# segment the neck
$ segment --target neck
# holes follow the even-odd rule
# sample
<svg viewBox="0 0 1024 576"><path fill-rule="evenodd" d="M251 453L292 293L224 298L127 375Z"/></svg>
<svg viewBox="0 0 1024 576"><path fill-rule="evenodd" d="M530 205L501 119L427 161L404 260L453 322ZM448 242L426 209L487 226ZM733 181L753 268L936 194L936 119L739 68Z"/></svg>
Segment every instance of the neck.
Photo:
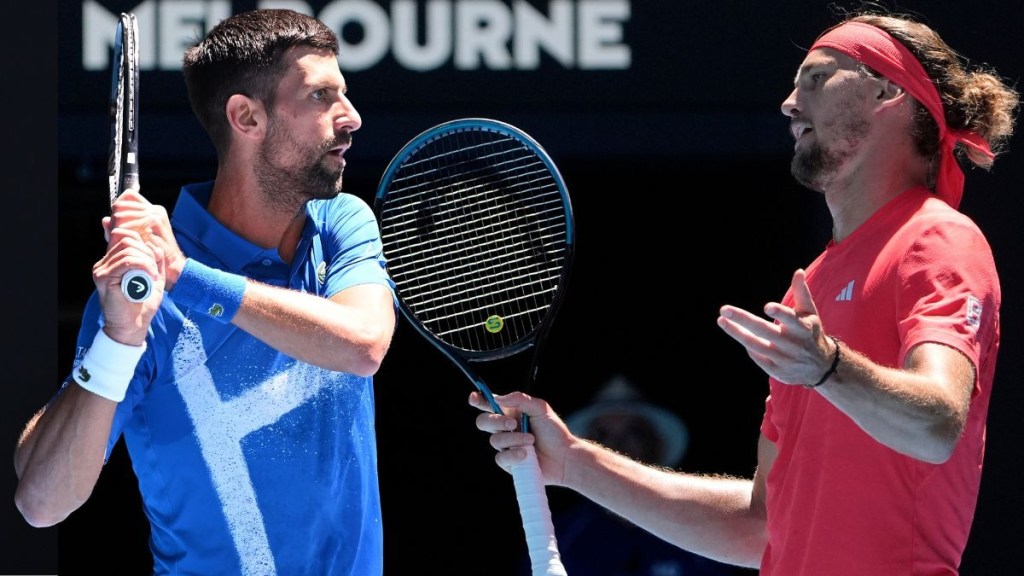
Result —
<svg viewBox="0 0 1024 576"><path fill-rule="evenodd" d="M847 237L884 205L908 189L926 185L929 164L912 152L901 153L890 148L881 152L850 167L829 184L823 192L833 220L833 240L838 243Z"/></svg>
<svg viewBox="0 0 1024 576"><path fill-rule="evenodd" d="M296 206L292 209L282 210L280 205L270 203L257 182L249 173L227 170L222 166L218 170L208 208L211 215L227 228L241 237L263 248L276 248L283 259L290 264L305 222L304 206Z"/></svg>

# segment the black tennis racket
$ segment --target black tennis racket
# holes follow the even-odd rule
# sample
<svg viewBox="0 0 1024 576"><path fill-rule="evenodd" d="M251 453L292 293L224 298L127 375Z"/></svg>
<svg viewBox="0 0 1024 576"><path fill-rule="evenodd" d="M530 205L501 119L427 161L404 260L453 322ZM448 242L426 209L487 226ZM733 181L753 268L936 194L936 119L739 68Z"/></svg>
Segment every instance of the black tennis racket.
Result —
<svg viewBox="0 0 1024 576"><path fill-rule="evenodd" d="M109 116L111 137L108 161L109 199L111 205L125 191L139 188L138 147L139 62L138 47L138 29L136 17L133 13L122 13L117 24L114 40ZM143 270L134 269L123 275L121 286L124 295L129 301L138 302L146 300L152 292L152 279Z"/></svg>
<svg viewBox="0 0 1024 576"><path fill-rule="evenodd" d="M462 370L498 414L502 412L487 385L470 367L470 363L497 360L533 347L527 391L536 379L539 351L565 293L573 254L574 226L570 200L562 177L544 149L528 135L513 126L490 119L470 118L441 123L413 138L389 163L378 188L374 206L381 230L384 252L405 319ZM527 459L511 469L534 575L566 575L558 549L536 452L530 446Z"/></svg>

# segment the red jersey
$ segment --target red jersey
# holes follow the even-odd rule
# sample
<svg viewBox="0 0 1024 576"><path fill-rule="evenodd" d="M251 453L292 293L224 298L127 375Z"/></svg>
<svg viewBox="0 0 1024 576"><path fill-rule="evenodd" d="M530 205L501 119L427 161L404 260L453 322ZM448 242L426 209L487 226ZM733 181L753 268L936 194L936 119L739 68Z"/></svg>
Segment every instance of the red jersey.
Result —
<svg viewBox="0 0 1024 576"><path fill-rule="evenodd" d="M948 462L932 464L900 454L876 441L816 391L771 380L761 431L779 450L767 480L768 544L762 563L761 576L925 576L956 575L976 508L985 444L985 426L999 342L1000 285L990 247L975 223L923 188L909 190L889 202L839 244L831 243L807 269L807 281L827 334L838 336L846 345L884 366L901 367L908 350L923 342L938 342L959 350L971 360L977 373L966 428ZM787 293L782 303L793 306L792 294Z"/></svg>

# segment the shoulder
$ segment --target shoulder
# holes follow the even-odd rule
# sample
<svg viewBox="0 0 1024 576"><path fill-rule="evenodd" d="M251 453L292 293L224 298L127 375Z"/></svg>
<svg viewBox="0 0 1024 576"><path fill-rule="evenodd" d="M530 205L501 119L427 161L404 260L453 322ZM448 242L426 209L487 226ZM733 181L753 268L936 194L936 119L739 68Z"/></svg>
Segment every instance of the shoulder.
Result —
<svg viewBox="0 0 1024 576"><path fill-rule="evenodd" d="M920 204L893 235L893 240L903 245L919 249L952 250L951 255L958 253L963 249L990 251L986 236L976 222L967 215L953 208L938 198L929 198Z"/></svg>
<svg viewBox="0 0 1024 576"><path fill-rule="evenodd" d="M916 281L924 282L923 286L961 286L969 283L977 293L998 292L999 280L995 257L991 246L982 230L970 217L950 207L939 199L920 209L891 239L888 246L890 259L895 264L897 275L902 285L913 285Z"/></svg>
<svg viewBox="0 0 1024 576"><path fill-rule="evenodd" d="M963 229L979 235L984 235L975 221L967 215L944 202L936 197L932 197L923 202L920 208L915 214L913 220L918 226L933 227L942 227L946 226L956 229Z"/></svg>
<svg viewBox="0 0 1024 576"><path fill-rule="evenodd" d="M331 242L339 245L357 243L380 238L376 217L368 203L358 196L344 193L332 199L311 201L307 206L308 215L314 227Z"/></svg>
<svg viewBox="0 0 1024 576"><path fill-rule="evenodd" d="M368 202L358 196L347 193L342 193L332 199L313 200L308 203L307 211L315 219L333 220L340 217L353 216L375 219L374 213Z"/></svg>

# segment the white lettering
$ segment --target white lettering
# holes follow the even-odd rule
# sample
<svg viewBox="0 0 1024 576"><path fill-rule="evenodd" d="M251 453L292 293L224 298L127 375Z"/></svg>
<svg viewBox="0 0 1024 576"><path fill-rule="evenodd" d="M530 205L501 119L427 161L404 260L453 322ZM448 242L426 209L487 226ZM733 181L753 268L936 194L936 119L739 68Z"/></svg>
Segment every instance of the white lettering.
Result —
<svg viewBox="0 0 1024 576"><path fill-rule="evenodd" d="M556 0L550 3L549 19L545 19L537 10L525 1L519 0L513 6L516 25L516 33L513 40L516 65L517 69L535 69L539 67L540 59L540 48L544 47L549 54L565 67L571 67L573 63L573 6L568 0Z"/></svg>
<svg viewBox="0 0 1024 576"><path fill-rule="evenodd" d="M629 69L631 62L631 53L627 45L621 44L622 36L622 22L628 20L630 13L630 5L627 0L593 0L580 2L578 19L580 31L578 53L578 63L582 69Z"/></svg>
<svg viewBox="0 0 1024 576"><path fill-rule="evenodd" d="M340 47L339 57L344 64L344 70L358 71L369 68L380 61L387 53L390 42L390 29L387 14L381 6L369 0L338 0L327 5L319 15L320 20L338 34ZM349 43L346 39L345 26L359 26L362 37L358 43Z"/></svg>
<svg viewBox="0 0 1024 576"><path fill-rule="evenodd" d="M532 70L540 67L543 53L566 69L628 69L631 65L631 50L624 40L624 27L631 15L630 0L550 0L546 3L518 0L393 0L387 3L371 0L331 0L316 15L308 2L300 0L260 0L260 8L288 8L317 17L339 35L342 67L346 72L373 68L390 54L401 67L416 71L428 71L450 64L457 69ZM233 0L145 0L132 8L139 22L140 69L180 70L183 51L233 11ZM82 67L88 71L108 70L117 16L95 0L82 0Z"/></svg>
<svg viewBox="0 0 1024 576"><path fill-rule="evenodd" d="M147 0L132 10L136 15L139 28L138 42L139 46L139 66L141 70L157 69L157 44L156 40L157 6L153 0ZM172 64L168 69L176 69L180 68L181 53L177 57L177 62Z"/></svg>
<svg viewBox="0 0 1024 576"><path fill-rule="evenodd" d="M117 24L117 16L109 12L93 0L85 0L82 6L83 14L83 34L82 57L83 68L87 70L99 70L110 67L111 57L109 50L112 44L114 31ZM103 35L89 34L88 31L99 30L107 31Z"/></svg>
<svg viewBox="0 0 1024 576"><path fill-rule="evenodd" d="M487 64L489 68L501 70L510 68L512 58L506 47L512 31L512 18L507 6L497 0L480 0L475 2L464 2L457 5L456 18L456 46L454 62L456 68L465 70L477 68L480 62Z"/></svg>
<svg viewBox="0 0 1024 576"><path fill-rule="evenodd" d="M204 36L206 32L219 22L231 14L230 0L213 1L195 0L179 0L175 2L161 2L159 10L159 60L161 69L180 69L181 60L185 50Z"/></svg>
<svg viewBox="0 0 1024 576"><path fill-rule="evenodd" d="M184 50L202 36L217 23L231 14L231 0L187 0L169 1L147 0L128 10L136 15L139 28L139 64L141 70L180 70ZM108 70L111 64L111 50L119 14L110 12L94 0L85 0L82 5L83 17L82 63L85 70Z"/></svg>
<svg viewBox="0 0 1024 576"><path fill-rule="evenodd" d="M426 8L425 36L421 45L417 33L418 25L416 0L398 0L392 3L393 53L396 61L405 68L417 71L425 71L438 68L450 57L452 50L452 39L451 30L452 14L451 3L446 0L428 0Z"/></svg>

